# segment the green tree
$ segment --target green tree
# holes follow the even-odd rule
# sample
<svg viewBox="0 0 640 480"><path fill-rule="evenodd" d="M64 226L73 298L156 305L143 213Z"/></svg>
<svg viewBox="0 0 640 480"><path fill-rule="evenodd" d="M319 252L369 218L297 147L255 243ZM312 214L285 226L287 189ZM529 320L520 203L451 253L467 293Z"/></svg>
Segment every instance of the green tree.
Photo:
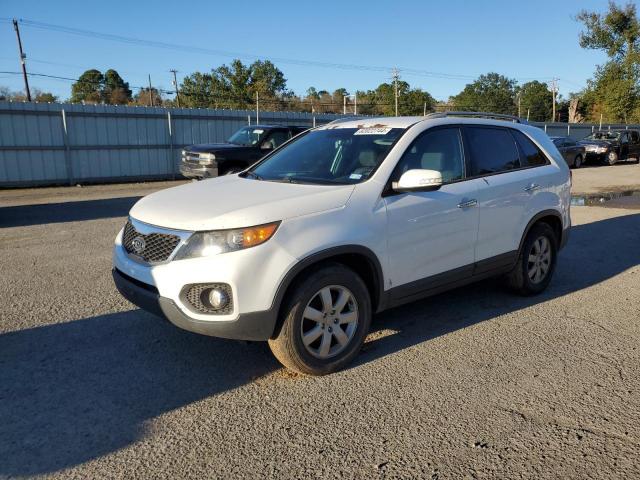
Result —
<svg viewBox="0 0 640 480"><path fill-rule="evenodd" d="M75 83L72 84L72 89L71 102L78 103L82 102L91 103L99 103L103 100L104 76L100 71L95 69L91 69L84 72Z"/></svg>
<svg viewBox="0 0 640 480"><path fill-rule="evenodd" d="M206 108L253 108L257 92L263 109L277 109L284 106L294 96L286 89L286 79L281 71L270 61L257 61L248 66L236 59L228 65L223 65L212 70L210 74L196 72L184 78L183 82L180 87L180 94L186 106Z"/></svg>
<svg viewBox="0 0 640 480"><path fill-rule="evenodd" d="M492 112L493 113L513 114L516 110L515 105L516 81L495 73L490 73L482 75L474 82L466 85L462 92L452 98L455 107L462 110Z"/></svg>
<svg viewBox="0 0 640 480"><path fill-rule="evenodd" d="M104 85L102 93L103 99L105 103L114 104L128 104L132 99L132 92L128 83L123 80L116 70L110 69L104 73Z"/></svg>
<svg viewBox="0 0 640 480"><path fill-rule="evenodd" d="M621 7L611 1L605 13L582 11L575 18L584 25L585 30L580 34L580 45L584 48L602 50L608 55L609 60L606 64L598 66L593 78L583 92L583 96L591 106L590 120L598 120L601 113L605 121L625 121L638 120L637 116L640 111L640 22L633 2Z"/></svg>
<svg viewBox="0 0 640 480"><path fill-rule="evenodd" d="M529 112L529 119L532 121L547 121L551 120L552 114L552 109L553 95L547 84L537 81L532 81L524 84L517 89L517 98L520 103L522 116L526 116L528 110Z"/></svg>

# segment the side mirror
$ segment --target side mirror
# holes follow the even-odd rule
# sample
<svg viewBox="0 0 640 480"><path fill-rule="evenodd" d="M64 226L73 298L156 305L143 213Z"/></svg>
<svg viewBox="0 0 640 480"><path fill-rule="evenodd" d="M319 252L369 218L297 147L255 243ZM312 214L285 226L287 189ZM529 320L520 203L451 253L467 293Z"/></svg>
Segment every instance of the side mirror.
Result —
<svg viewBox="0 0 640 480"><path fill-rule="evenodd" d="M426 191L430 191L439 189L443 183L441 172L433 170L423 169L413 169L405 172L400 178L398 182L393 182L392 189L397 192Z"/></svg>
<svg viewBox="0 0 640 480"><path fill-rule="evenodd" d="M271 142L269 141L265 141L267 142L262 143L260 147L262 151L263 150L272 150L273 148L273 146Z"/></svg>

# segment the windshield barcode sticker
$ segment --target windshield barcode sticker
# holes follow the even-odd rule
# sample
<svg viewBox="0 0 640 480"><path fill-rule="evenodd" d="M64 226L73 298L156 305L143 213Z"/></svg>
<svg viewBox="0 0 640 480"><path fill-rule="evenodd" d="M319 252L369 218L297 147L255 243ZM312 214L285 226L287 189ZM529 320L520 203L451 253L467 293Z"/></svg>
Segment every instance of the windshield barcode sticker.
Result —
<svg viewBox="0 0 640 480"><path fill-rule="evenodd" d="M385 135L391 131L391 128L385 127L372 127L370 128L362 128L358 130L353 134L355 135Z"/></svg>

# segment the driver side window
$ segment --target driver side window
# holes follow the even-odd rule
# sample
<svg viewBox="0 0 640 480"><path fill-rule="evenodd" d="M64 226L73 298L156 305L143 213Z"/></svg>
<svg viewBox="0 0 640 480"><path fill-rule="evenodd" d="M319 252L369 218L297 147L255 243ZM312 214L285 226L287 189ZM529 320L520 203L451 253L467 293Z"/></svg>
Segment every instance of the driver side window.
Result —
<svg viewBox="0 0 640 480"><path fill-rule="evenodd" d="M461 133L459 128L440 128L433 130L428 130L415 140L401 158L394 172L393 181L398 181L402 174L409 170L416 169L426 169L438 171L442 174L443 183L448 183L463 179L464 173L464 159L462 145Z"/></svg>

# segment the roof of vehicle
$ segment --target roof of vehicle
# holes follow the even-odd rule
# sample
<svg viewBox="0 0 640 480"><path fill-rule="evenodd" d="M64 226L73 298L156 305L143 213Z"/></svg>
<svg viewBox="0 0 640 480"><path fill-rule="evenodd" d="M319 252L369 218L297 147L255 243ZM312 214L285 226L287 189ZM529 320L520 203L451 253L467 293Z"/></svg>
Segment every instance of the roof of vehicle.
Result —
<svg viewBox="0 0 640 480"><path fill-rule="evenodd" d="M508 123L512 125L525 124L527 123L516 123L517 117L487 113L477 112L443 112L424 116L377 117L347 117L335 120L317 128L321 129L354 128L407 128L419 122L432 122L441 124L454 123L464 123L473 124L492 125Z"/></svg>
<svg viewBox="0 0 640 480"><path fill-rule="evenodd" d="M267 124L256 124L254 125L246 125L247 127L258 128L262 128L266 129L273 128L299 128L306 129L313 128L307 125L289 125Z"/></svg>

